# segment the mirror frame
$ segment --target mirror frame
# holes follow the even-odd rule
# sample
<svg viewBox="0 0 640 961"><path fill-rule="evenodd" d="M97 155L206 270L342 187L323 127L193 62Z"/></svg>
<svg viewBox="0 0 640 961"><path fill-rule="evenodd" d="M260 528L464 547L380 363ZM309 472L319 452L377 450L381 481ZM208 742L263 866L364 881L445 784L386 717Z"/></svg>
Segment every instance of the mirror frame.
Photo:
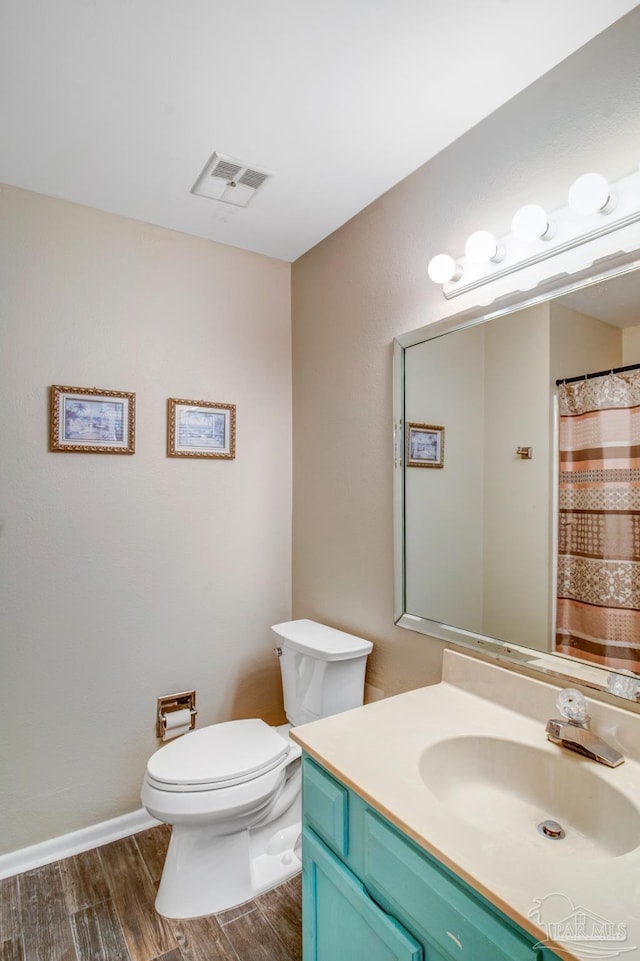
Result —
<svg viewBox="0 0 640 961"><path fill-rule="evenodd" d="M487 307L475 307L395 337L393 347L393 434L394 456L393 508L394 562L394 621L397 626L463 647L549 677L555 677L567 683L575 683L635 703L640 702L640 693L630 694L612 690L613 682L627 675L556 653L536 651L513 643L476 633L408 612L406 608L405 573L405 486L404 444L405 350L420 343L552 300L580 289L636 271L640 272L640 260L619 254L567 278L554 278L527 295L514 290ZM632 256L638 258L637 249Z"/></svg>

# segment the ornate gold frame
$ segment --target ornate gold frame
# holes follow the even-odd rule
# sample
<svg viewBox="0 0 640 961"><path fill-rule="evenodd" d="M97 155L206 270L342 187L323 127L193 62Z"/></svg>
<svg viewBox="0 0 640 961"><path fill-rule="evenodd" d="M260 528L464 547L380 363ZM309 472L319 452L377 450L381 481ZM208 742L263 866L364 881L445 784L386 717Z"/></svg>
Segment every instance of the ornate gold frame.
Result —
<svg viewBox="0 0 640 961"><path fill-rule="evenodd" d="M135 393L94 388L74 387L58 385L50 385L50 416L49 449L54 452L120 454L135 454ZM121 399L128 402L126 423L123 442L117 445L108 441L92 443L75 443L66 441L61 438L61 409L66 395L99 399Z"/></svg>
<svg viewBox="0 0 640 961"><path fill-rule="evenodd" d="M406 429L405 452L405 462L407 467L432 468L442 468L444 463L444 434L445 428L441 426L417 423L406 423ZM439 434L439 457L437 461L418 460L410 458L410 441L411 431L415 429Z"/></svg>
<svg viewBox="0 0 640 961"><path fill-rule="evenodd" d="M235 459L236 419L236 405L198 400L168 398L167 439L167 456L183 458L228 459ZM227 418L226 444L223 450L208 450L204 447L200 448L196 445L189 449L182 448L177 444L176 417L177 409L180 405L192 408L201 408L225 414Z"/></svg>

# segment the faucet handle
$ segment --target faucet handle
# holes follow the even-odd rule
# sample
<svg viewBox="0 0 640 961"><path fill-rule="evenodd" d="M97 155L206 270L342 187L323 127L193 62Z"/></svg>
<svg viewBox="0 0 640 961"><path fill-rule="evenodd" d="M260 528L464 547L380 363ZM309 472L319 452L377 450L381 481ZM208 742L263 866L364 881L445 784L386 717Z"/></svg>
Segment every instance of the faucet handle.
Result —
<svg viewBox="0 0 640 961"><path fill-rule="evenodd" d="M588 706L584 695L578 690L568 688L560 691L556 700L556 705L563 717L572 722L585 727L589 719Z"/></svg>

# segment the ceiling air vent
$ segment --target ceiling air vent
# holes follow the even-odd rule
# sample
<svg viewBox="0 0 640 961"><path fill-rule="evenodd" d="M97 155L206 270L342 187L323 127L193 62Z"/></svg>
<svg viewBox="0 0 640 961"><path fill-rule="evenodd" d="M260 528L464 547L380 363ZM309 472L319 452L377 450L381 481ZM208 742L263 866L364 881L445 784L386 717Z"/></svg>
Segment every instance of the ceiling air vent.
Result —
<svg viewBox="0 0 640 961"><path fill-rule="evenodd" d="M249 166L243 162L230 157L214 153L191 190L193 194L241 207L246 207L256 193L273 174Z"/></svg>

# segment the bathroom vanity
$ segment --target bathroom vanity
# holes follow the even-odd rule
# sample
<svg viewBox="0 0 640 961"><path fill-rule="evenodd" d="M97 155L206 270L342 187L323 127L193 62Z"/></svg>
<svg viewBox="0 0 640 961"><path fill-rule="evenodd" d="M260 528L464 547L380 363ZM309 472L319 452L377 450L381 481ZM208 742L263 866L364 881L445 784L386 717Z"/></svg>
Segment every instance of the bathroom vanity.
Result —
<svg viewBox="0 0 640 961"><path fill-rule="evenodd" d="M640 929L637 881L640 871L640 818L636 800L640 794L640 766L636 755L638 717L607 705L590 703L594 727L625 753L625 763L613 770L546 741L544 723L555 714L556 687L455 652L445 652L444 682L295 729L292 735L305 751L303 779L303 916L304 961L455 961L548 961L589 956L594 946L610 957L640 958ZM536 828L547 817L562 823L562 839L545 838Z"/></svg>
<svg viewBox="0 0 640 961"><path fill-rule="evenodd" d="M455 958L472 958L476 961L533 961L540 958L556 958L556 954L534 948L534 939L421 848L350 789L309 758L305 758L303 778L304 808L303 860L304 868L304 959L317 961L364 958L380 961L448 961Z"/></svg>

